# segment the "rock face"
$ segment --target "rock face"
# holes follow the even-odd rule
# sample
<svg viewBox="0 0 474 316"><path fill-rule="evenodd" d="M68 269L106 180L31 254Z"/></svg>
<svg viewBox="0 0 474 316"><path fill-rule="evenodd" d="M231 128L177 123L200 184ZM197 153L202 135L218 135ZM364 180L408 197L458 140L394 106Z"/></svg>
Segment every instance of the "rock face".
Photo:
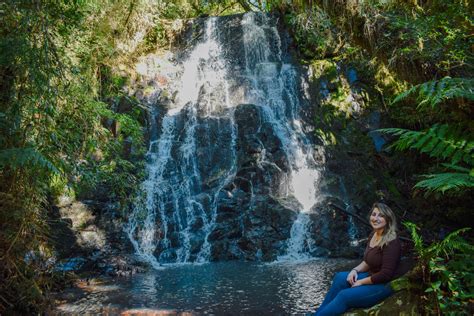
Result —
<svg viewBox="0 0 474 316"><path fill-rule="evenodd" d="M276 17L254 13L241 15L194 20L187 28L188 46L180 49L172 56L144 56L138 64L142 80L128 90L150 108L150 145L147 157L147 179L142 186L142 192L130 215L126 230L136 253L143 259L154 264L166 262L197 262L238 259L271 261L280 258L295 258L326 255L356 256L362 248L351 242L366 236L366 229L351 215L367 208L366 202L354 203L354 190L347 190L344 178L338 168L351 169L351 163L340 164L328 154L325 145L315 137L313 123L315 97L311 98L306 79L306 70L294 64L288 48L290 44ZM351 111L360 111L354 97L351 101Z"/></svg>
<svg viewBox="0 0 474 316"><path fill-rule="evenodd" d="M117 205L90 200L86 201L77 201L67 197L62 197L57 205L53 206L50 212L51 224L53 241L57 253L52 263L52 269L63 272L71 271L78 272L86 271L114 276L124 276L143 270L132 257L128 255L132 250L130 243L123 232L121 221L114 215L117 210Z"/></svg>

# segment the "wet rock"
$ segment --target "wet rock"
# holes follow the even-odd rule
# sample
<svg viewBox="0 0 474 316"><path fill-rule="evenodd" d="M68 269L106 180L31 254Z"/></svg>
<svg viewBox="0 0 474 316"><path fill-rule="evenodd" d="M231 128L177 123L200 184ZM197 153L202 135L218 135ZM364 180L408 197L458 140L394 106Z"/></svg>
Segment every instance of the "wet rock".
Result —
<svg viewBox="0 0 474 316"><path fill-rule="evenodd" d="M318 253L324 256L356 258L361 257L363 248L359 245L354 245L350 244L351 236L349 235L351 223L349 217L350 215L341 211L344 207L344 203L335 199L327 200L327 204L322 204L316 208L316 212L310 215L311 220L312 222L310 230L314 241L317 247L314 253ZM338 204L342 206L339 207L333 207Z"/></svg>
<svg viewBox="0 0 474 316"><path fill-rule="evenodd" d="M157 251L155 251L155 254L154 254L156 258L159 258L160 262L168 263L171 262L175 262L177 257L175 249L166 249L161 252Z"/></svg>
<svg viewBox="0 0 474 316"><path fill-rule="evenodd" d="M131 255L132 249L130 242L124 232L122 219L119 215L119 203L105 203L98 200L86 200L78 201L65 197L60 197L58 206L52 206L49 216L56 219L52 222L51 228L54 229L53 240L56 252L57 261L54 265L53 270L64 272L85 273L92 275L102 274L116 276L124 276L143 271L144 267Z"/></svg>

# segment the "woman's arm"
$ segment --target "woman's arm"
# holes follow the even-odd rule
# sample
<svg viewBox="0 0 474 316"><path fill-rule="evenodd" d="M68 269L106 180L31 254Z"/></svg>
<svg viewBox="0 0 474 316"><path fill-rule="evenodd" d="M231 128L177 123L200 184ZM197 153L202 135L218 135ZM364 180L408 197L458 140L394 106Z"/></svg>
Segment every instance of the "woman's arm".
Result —
<svg viewBox="0 0 474 316"><path fill-rule="evenodd" d="M364 261L361 262L361 263L351 270L347 278L347 281L353 286L357 281L359 271L360 272L365 272L369 270L369 268L368 264Z"/></svg>
<svg viewBox="0 0 474 316"><path fill-rule="evenodd" d="M360 264L353 269L351 270L356 270L356 272L365 272L369 271L369 265L364 261L363 260Z"/></svg>

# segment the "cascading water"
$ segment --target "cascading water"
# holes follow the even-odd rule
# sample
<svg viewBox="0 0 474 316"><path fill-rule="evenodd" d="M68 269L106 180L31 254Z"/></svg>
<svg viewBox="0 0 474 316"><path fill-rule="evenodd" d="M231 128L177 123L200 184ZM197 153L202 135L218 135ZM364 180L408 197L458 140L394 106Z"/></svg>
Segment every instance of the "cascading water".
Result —
<svg viewBox="0 0 474 316"><path fill-rule="evenodd" d="M230 108L226 89L225 74L225 66L221 57L220 46L216 41L215 18L211 18L207 22L204 42L196 46L185 63L175 107L169 110L163 119L160 136L153 135L148 153L147 170L148 177L141 187L145 197L144 203L137 202L126 229L137 254L146 261L150 262L155 266L159 265L158 261L185 263L191 261L206 261L209 255L210 247L207 239L213 227L216 214L216 202L218 193L235 172L235 133L232 109L219 117L213 117L214 111L224 111ZM220 124L227 124L231 127L228 133L223 135L229 145L227 149L231 158L225 172L209 192L200 196L202 181L198 163L196 129L210 121ZM205 84L209 92L201 95L201 89ZM162 248L157 261L155 254L156 248ZM219 89L224 90L224 94L211 93ZM204 119L198 117L198 112L204 112ZM197 232L192 228L196 225L200 226ZM199 235L201 240L196 240L195 235ZM161 227L161 232L157 232L157 227ZM157 211L160 215L157 223ZM147 214L142 220L143 213Z"/></svg>
<svg viewBox="0 0 474 316"><path fill-rule="evenodd" d="M245 101L259 105L262 111L263 120L271 123L282 144L290 165L287 187L287 192L295 197L301 206L297 218L291 227L290 236L287 242L287 250L285 255L277 259L282 260L303 259L309 257L308 251L313 245L308 229L310 219L308 214L317 201L317 189L320 173L313 158L312 145L302 130L301 121L299 117L300 103L297 88L296 72L293 66L282 61L279 36L276 27L264 27L268 24L263 21L263 27L255 24L255 14L246 14L242 21L244 33L244 43L246 67L246 74L252 83L249 96ZM269 43L266 34L269 32L275 34L276 43ZM271 47L276 46L277 54L272 54Z"/></svg>
<svg viewBox="0 0 474 316"><path fill-rule="evenodd" d="M235 117L236 109L245 104L251 104L257 111L258 122L257 133L269 126L272 134L278 139L285 161L275 161L276 152L270 148L268 139L260 139L256 136L258 145L261 149L256 164L260 169L277 169L280 176L272 179L280 179L269 192L277 199L292 198L297 201L297 217L291 227L290 235L285 244L286 254L278 258L284 260L306 258L313 245L308 228L310 223L309 212L317 202L320 168L314 160L311 142L304 133L300 116L301 106L297 71L283 56L282 43L276 26L271 24L268 16L254 13L246 13L240 23L243 45L243 57L221 42L217 18L207 18L203 39L194 47L183 61L179 84L175 88L173 103L162 119L160 128L154 127L157 133L152 133L147 159L147 178L142 185L143 196L138 198L126 229L137 254L155 267L163 263L207 262L212 258L212 242L221 238L213 232L223 219L219 217L220 204L225 200L233 200L243 204L245 199L234 196L236 181L249 182L251 196L248 208L252 208L254 197L253 171L247 178L241 175L247 167L238 154L244 140L239 139L239 124ZM235 235L247 239L248 232L243 216L246 210L242 208L237 215L239 222ZM240 240L227 248L239 247ZM257 249L256 256L261 254L261 249Z"/></svg>

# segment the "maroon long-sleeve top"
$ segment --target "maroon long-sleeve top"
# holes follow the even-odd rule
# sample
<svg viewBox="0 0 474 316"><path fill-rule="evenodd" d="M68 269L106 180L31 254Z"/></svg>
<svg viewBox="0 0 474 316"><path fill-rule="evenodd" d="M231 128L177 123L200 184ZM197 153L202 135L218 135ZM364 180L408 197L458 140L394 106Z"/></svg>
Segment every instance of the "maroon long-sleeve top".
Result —
<svg viewBox="0 0 474 316"><path fill-rule="evenodd" d="M398 237L391 241L382 248L378 246L374 247L370 247L370 241L373 235L373 233L369 236L369 240L364 255L364 261L369 265L369 271L372 283L375 284L386 283L392 280L398 276L398 271L401 255L401 245Z"/></svg>

